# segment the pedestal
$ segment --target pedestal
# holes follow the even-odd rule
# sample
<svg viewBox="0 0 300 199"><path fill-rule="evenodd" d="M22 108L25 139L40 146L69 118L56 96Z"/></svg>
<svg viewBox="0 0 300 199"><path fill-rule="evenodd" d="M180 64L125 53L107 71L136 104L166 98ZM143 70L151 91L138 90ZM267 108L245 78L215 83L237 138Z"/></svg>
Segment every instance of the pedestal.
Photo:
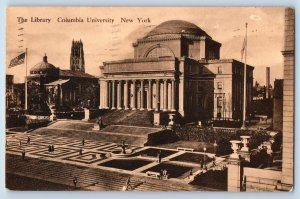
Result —
<svg viewBox="0 0 300 199"><path fill-rule="evenodd" d="M94 126L92 130L99 130L97 131L101 130L99 126L99 124L94 124Z"/></svg>
<svg viewBox="0 0 300 199"><path fill-rule="evenodd" d="M158 112L154 112L154 120L153 121L154 125L160 125L161 123L161 114Z"/></svg>
<svg viewBox="0 0 300 199"><path fill-rule="evenodd" d="M169 119L168 128L171 129L174 125L174 120L173 122L174 116L176 114L169 114Z"/></svg>
<svg viewBox="0 0 300 199"><path fill-rule="evenodd" d="M83 121L88 121L89 120L90 110L86 108L84 108L84 117Z"/></svg>
<svg viewBox="0 0 300 199"><path fill-rule="evenodd" d="M228 166L227 164L228 171L228 175L227 173L228 178L227 185L227 191L230 192L240 192L241 190L241 160L238 158L229 158L228 161Z"/></svg>

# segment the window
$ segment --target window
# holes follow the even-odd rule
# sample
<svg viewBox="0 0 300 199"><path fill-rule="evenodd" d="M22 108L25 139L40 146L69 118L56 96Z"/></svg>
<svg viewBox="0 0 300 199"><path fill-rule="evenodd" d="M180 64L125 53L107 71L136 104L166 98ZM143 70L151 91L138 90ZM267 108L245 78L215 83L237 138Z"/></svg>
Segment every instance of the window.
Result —
<svg viewBox="0 0 300 199"><path fill-rule="evenodd" d="M217 106L218 108L222 108L223 102L223 100L221 96L217 97Z"/></svg>
<svg viewBox="0 0 300 199"><path fill-rule="evenodd" d="M218 74L222 74L223 73L222 66L218 66Z"/></svg>
<svg viewBox="0 0 300 199"><path fill-rule="evenodd" d="M151 50L146 56L147 57L153 58L155 57L159 58L157 57L172 57L174 56L172 52L172 50L171 52L168 48L159 46L160 47L157 47Z"/></svg>
<svg viewBox="0 0 300 199"><path fill-rule="evenodd" d="M217 85L218 90L219 89L223 89L223 83L222 82L218 82Z"/></svg>

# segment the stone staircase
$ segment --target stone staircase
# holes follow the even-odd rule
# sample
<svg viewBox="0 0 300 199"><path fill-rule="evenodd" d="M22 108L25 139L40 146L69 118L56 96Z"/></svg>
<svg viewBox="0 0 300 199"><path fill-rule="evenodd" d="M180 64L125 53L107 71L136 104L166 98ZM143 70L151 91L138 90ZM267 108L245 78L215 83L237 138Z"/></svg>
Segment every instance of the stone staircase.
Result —
<svg viewBox="0 0 300 199"><path fill-rule="evenodd" d="M213 191L213 189L176 182L166 181L144 177L110 171L90 168L57 162L53 162L49 160L44 160L27 157L25 161L22 161L20 156L7 154L6 157L6 173L18 175L36 179L45 180L50 182L73 186L72 180L75 175L78 179L77 187L83 190L106 191L120 191L125 184L128 177L131 177L131 184L134 189L130 191Z"/></svg>
<svg viewBox="0 0 300 199"><path fill-rule="evenodd" d="M101 115L104 125L115 125L119 124L131 126L137 126L152 127L153 125L153 113L152 111L148 111L134 110L136 111L128 110L111 110L107 111ZM96 122L96 119L92 120L90 121L92 122Z"/></svg>

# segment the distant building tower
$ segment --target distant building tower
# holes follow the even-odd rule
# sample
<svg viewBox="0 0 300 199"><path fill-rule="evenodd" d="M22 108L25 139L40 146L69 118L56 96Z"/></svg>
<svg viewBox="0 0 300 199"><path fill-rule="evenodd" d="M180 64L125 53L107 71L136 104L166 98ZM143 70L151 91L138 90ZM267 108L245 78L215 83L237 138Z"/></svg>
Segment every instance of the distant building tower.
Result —
<svg viewBox="0 0 300 199"><path fill-rule="evenodd" d="M73 39L72 43L70 59L70 70L73 71L78 71L85 72L85 66L84 55L83 44L81 40L79 41L74 41Z"/></svg>
<svg viewBox="0 0 300 199"><path fill-rule="evenodd" d="M266 98L269 99L270 97L270 67L266 67Z"/></svg>

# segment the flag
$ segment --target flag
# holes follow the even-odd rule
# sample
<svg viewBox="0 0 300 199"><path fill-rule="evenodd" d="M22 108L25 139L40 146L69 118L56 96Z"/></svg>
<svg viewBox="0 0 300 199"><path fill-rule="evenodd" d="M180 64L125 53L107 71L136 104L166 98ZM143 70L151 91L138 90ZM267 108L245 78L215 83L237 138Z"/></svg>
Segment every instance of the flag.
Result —
<svg viewBox="0 0 300 199"><path fill-rule="evenodd" d="M241 51L241 60L243 60L243 58L246 48L246 41L247 43L246 38L245 36L243 43L243 45Z"/></svg>
<svg viewBox="0 0 300 199"><path fill-rule="evenodd" d="M24 63L25 57L25 52L22 53L16 57L11 60L9 66L9 68L19 65Z"/></svg>

